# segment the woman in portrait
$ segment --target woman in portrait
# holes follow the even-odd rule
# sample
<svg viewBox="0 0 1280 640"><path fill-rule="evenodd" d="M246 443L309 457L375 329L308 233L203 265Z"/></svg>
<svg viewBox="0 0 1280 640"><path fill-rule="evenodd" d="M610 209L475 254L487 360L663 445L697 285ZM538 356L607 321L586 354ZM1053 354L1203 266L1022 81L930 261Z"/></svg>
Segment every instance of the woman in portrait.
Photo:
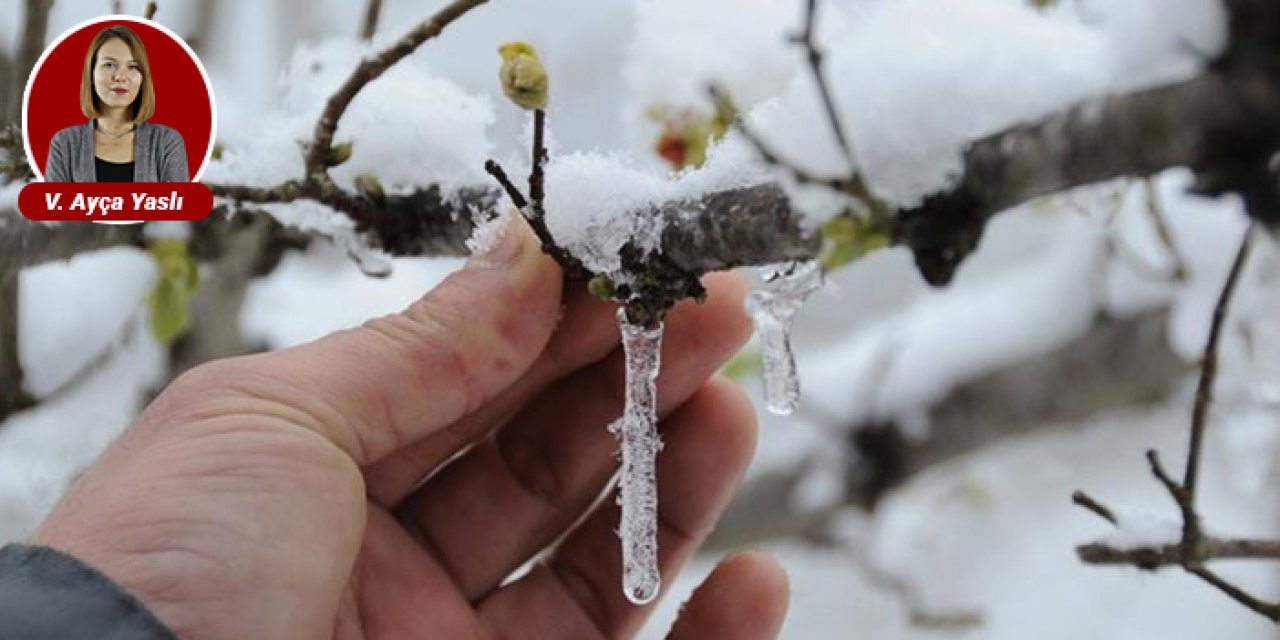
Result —
<svg viewBox="0 0 1280 640"><path fill-rule="evenodd" d="M80 107L88 122L62 129L51 140L45 178L51 182L186 182L190 179L184 142L180 134L172 128L147 122L155 111L155 93L145 48L139 37L126 26L116 25L102 30L95 36L85 56L81 80Z"/></svg>

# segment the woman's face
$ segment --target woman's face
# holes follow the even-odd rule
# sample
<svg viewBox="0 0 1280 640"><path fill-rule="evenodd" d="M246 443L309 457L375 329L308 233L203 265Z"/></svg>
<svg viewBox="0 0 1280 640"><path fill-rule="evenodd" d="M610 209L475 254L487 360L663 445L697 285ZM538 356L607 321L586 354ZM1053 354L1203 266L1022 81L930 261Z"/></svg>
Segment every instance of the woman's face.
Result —
<svg viewBox="0 0 1280 640"><path fill-rule="evenodd" d="M138 94L142 81L142 75L129 47L123 40L112 38L101 45L97 53L94 69L94 88L98 97L106 107L127 107L132 104Z"/></svg>

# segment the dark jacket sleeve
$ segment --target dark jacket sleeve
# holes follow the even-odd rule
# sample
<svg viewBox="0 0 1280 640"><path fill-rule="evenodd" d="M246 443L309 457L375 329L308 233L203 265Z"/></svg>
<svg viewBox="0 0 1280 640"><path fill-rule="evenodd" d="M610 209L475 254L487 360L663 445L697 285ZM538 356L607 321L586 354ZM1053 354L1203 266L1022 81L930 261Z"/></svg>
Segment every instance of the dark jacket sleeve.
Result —
<svg viewBox="0 0 1280 640"><path fill-rule="evenodd" d="M48 547L11 544L0 549L0 638L20 638L26 640L83 639L106 640L177 640L175 635L170 631L135 598L97 570L69 555Z"/></svg>

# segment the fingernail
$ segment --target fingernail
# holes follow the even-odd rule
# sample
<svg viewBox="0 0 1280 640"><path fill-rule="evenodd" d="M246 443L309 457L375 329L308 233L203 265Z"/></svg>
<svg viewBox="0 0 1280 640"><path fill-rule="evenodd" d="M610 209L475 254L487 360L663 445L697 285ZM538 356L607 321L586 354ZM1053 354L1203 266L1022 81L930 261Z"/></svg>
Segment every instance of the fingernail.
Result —
<svg viewBox="0 0 1280 640"><path fill-rule="evenodd" d="M523 241L524 232L522 228L523 222L517 213L505 213L477 224L466 244L472 253L466 264L466 268L501 268L512 264L520 252Z"/></svg>

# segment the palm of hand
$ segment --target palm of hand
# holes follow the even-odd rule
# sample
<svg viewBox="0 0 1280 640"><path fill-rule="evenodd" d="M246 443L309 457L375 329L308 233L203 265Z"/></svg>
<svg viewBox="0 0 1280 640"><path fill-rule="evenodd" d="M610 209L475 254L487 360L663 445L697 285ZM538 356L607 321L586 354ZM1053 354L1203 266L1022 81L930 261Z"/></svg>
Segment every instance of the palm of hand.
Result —
<svg viewBox="0 0 1280 640"><path fill-rule="evenodd" d="M130 589L182 637L325 637L345 638L622 637L633 635L653 608L629 605L621 595L616 506L608 498L583 518L613 473L615 443L603 427L621 412L622 361L611 309L585 295L570 300L559 323L559 275L526 241L507 267L465 269L406 312L298 348L206 366L174 384L51 514L33 538L76 554ZM707 305L677 307L668 324L659 394L667 445L659 461L661 566L668 580L705 537L734 488L755 444L751 407L729 383L707 379L747 336L739 284L720 278ZM693 637L774 637L785 609L785 580L771 560L746 554L720 566L683 614L675 634ZM502 580L568 532L526 575L502 585Z"/></svg>

